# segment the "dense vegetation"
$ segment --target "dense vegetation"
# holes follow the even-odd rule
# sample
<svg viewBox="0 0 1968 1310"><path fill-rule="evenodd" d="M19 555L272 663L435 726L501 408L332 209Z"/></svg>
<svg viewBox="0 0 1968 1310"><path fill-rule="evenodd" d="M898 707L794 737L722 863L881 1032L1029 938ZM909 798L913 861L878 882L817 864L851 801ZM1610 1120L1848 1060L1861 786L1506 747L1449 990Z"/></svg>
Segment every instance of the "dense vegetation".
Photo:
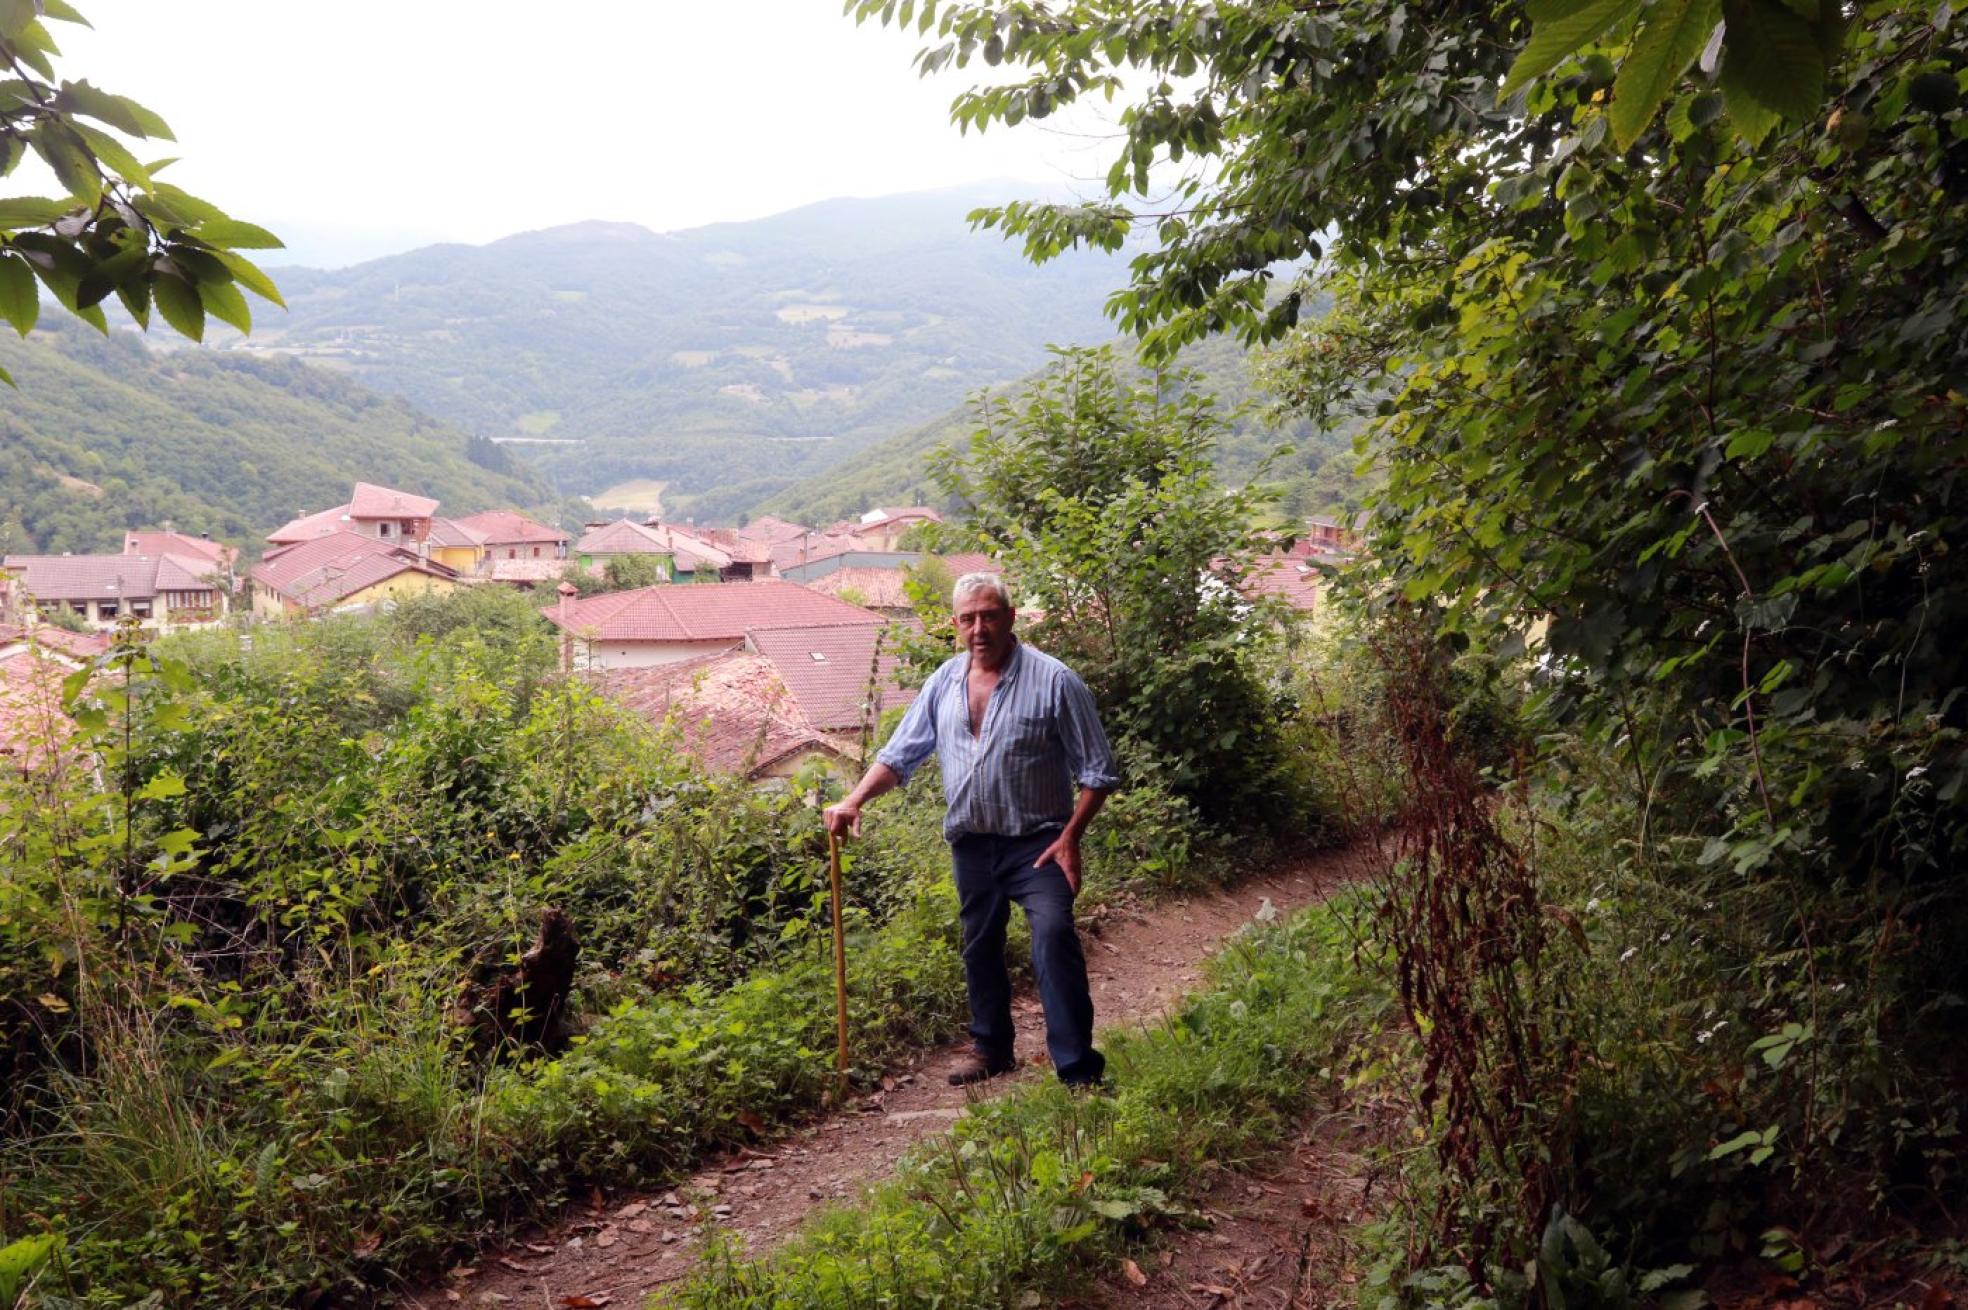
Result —
<svg viewBox="0 0 1968 1310"><path fill-rule="evenodd" d="M705 775L655 729L557 674L557 646L526 596L487 588L404 603L390 614L121 645L67 687L74 736L59 768L0 779L0 1132L0 1237L50 1243L37 1273L45 1304L262 1305L324 1295L357 1304L588 1183L671 1177L712 1145L740 1141L820 1102L831 1084L825 920L825 854L813 792L837 784L817 770L778 790ZM862 1072L957 1027L963 990L934 783L884 806L849 861L854 1050ZM1114 803L1089 841L1089 896L1097 901L1177 885L1230 867L1231 853L1180 798L1144 778ZM528 960L559 959L573 937L580 946L570 994L547 993Z"/></svg>
<svg viewBox="0 0 1968 1310"><path fill-rule="evenodd" d="M280 359L253 359L186 348L155 353L128 332L104 338L75 323L47 323L25 341L0 340L0 362L19 384L0 419L0 543L7 551L116 551L126 528L154 528L169 520L180 530L250 544L288 518L341 502L355 480L379 481L440 498L451 512L503 506L555 508L543 478L523 468L493 470L471 460L465 434L327 371Z"/></svg>
<svg viewBox="0 0 1968 1310"><path fill-rule="evenodd" d="M1135 781L1170 790L1218 826L1244 830L1302 831L1309 816L1293 812L1280 779L1289 766L1280 734L1293 709L1289 684L1265 675L1281 661L1262 642L1267 626L1254 622L1240 587L1262 545L1254 532L1266 499L1256 491L1223 487L1210 463L1226 427L1193 375L1169 379L1166 392L1124 374L1110 351L1063 353L1057 369L1014 401L980 406L981 427L966 448L939 452L931 476L963 513L942 537L993 554L1021 584L1018 603L1044 616L1029 628L1034 642L1076 668L1104 708L1109 733L1121 741Z"/></svg>
<svg viewBox="0 0 1968 1310"><path fill-rule="evenodd" d="M1363 419L1362 445L1382 471L1366 605L1391 740L1411 782L1406 871L1390 882L1381 928L1423 1040L1422 1105L1437 1158L1400 1253L1410 1300L1619 1301L1659 1291L1631 1275L1760 1259L1778 1277L1887 1286L1948 1249L1934 1237L1961 1200L1962 954L1968 943L1963 676L1960 472L1968 447L1964 396L1964 33L1948 5L1468 3L1419 10L1387 0L1312 9L1270 0L1212 6L867 3L862 16L921 23L926 74L978 60L1000 67L952 111L964 125L1014 124L1082 95L1129 93L1106 205L1008 205L990 216L1040 258L1153 230L1118 306L1155 357L1223 329L1285 348L1270 377L1316 425ZM1451 654L1480 651L1493 685L1528 694L1519 725L1506 715L1462 748ZM1511 770L1529 808L1497 813L1476 766ZM1210 161L1166 196L1150 165L1194 157ZM1317 281L1279 291L1295 260L1324 255ZM1330 316L1301 322L1316 294L1333 297Z"/></svg>

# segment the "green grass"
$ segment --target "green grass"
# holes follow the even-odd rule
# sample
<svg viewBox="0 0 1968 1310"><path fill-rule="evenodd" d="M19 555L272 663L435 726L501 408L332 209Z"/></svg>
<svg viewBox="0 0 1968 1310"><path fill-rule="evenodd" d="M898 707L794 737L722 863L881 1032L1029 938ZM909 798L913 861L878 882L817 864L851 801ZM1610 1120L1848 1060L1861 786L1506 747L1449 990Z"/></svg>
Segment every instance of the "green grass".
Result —
<svg viewBox="0 0 1968 1310"><path fill-rule="evenodd" d="M1065 1293L1160 1221L1184 1218L1215 1167L1249 1158L1275 1144L1295 1117L1381 1058L1375 1035L1391 1009L1390 993L1377 972L1357 964L1348 919L1360 911L1357 897L1344 894L1278 925L1254 929L1228 946L1210 967L1211 986L1160 1027L1111 1039L1112 1093L1088 1095L1050 1084L1029 1086L975 1107L950 1133L915 1150L894 1178L853 1207L826 1213L768 1258L751 1261L715 1231L697 1275L659 1302L699 1310L777 1307L993 1307L1036 1303Z"/></svg>

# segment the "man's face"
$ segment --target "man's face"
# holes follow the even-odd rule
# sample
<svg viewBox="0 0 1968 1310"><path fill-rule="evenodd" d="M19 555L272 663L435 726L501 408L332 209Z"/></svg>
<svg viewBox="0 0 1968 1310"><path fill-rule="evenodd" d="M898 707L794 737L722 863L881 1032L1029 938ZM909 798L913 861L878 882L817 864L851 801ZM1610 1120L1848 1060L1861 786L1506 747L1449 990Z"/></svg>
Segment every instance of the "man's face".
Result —
<svg viewBox="0 0 1968 1310"><path fill-rule="evenodd" d="M1008 657L1013 643L1012 630L1016 612L991 591L969 592L958 602L954 617L959 642L985 667L994 667Z"/></svg>

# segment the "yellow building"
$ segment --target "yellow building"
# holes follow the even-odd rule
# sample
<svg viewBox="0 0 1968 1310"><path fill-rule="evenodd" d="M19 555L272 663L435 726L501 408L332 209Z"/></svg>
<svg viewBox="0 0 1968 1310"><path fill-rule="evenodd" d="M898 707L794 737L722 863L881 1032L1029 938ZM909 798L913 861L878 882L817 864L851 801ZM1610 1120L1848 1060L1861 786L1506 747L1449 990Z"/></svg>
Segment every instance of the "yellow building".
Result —
<svg viewBox="0 0 1968 1310"><path fill-rule="evenodd" d="M414 546L396 545L352 532L336 532L271 551L250 573L252 608L258 618L296 617L361 608L404 597L448 591L460 586L460 571L438 560L423 558Z"/></svg>
<svg viewBox="0 0 1968 1310"><path fill-rule="evenodd" d="M486 538L470 527L455 520L439 517L431 519L424 546L427 558L462 575L474 575L480 571L488 557Z"/></svg>

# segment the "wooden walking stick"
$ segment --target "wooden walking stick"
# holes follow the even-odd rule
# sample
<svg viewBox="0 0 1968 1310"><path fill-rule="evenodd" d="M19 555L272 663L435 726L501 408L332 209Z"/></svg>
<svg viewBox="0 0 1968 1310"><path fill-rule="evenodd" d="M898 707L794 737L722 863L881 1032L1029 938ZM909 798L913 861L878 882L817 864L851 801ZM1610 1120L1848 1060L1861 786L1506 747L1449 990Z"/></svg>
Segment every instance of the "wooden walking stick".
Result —
<svg viewBox="0 0 1968 1310"><path fill-rule="evenodd" d="M844 1104L848 1077L848 1026L841 862L841 841L837 834L829 832L830 875L838 1037L836 1105Z"/></svg>

